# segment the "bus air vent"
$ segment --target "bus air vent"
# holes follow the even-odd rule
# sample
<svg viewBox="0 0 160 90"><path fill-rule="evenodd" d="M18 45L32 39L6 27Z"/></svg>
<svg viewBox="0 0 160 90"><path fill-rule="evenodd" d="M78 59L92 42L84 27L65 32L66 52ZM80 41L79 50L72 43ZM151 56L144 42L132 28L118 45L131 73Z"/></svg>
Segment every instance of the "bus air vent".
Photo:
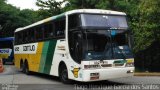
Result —
<svg viewBox="0 0 160 90"><path fill-rule="evenodd" d="M105 67L112 67L112 64L103 64L100 66Z"/></svg>

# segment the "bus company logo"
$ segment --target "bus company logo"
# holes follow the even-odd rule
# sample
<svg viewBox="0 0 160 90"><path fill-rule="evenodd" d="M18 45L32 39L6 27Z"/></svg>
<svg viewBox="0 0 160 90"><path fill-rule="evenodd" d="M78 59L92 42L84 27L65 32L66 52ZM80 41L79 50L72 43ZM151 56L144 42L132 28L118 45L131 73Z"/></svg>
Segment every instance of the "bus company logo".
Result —
<svg viewBox="0 0 160 90"><path fill-rule="evenodd" d="M4 50L0 50L0 53L9 53L9 49L2 49Z"/></svg>
<svg viewBox="0 0 160 90"><path fill-rule="evenodd" d="M75 78L78 78L78 73L80 69L81 68L74 68L72 71L73 74Z"/></svg>
<svg viewBox="0 0 160 90"><path fill-rule="evenodd" d="M26 45L28 46L23 46L22 52L23 51L35 51L35 45ZM15 50L16 51L20 51L20 47L15 47L14 51Z"/></svg>
<svg viewBox="0 0 160 90"><path fill-rule="evenodd" d="M21 54L19 53L23 54L21 53L26 54L35 54L37 50L38 44L39 43L35 43L31 44L28 44L15 46L14 49L15 53L14 51L15 54Z"/></svg>
<svg viewBox="0 0 160 90"><path fill-rule="evenodd" d="M27 46L23 46L23 51L35 51L35 45L29 45Z"/></svg>

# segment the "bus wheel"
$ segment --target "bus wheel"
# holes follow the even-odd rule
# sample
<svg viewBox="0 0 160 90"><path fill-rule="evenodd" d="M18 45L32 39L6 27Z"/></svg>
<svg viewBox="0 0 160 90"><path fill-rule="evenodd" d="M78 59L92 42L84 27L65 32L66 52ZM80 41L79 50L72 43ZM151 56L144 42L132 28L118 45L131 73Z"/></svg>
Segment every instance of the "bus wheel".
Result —
<svg viewBox="0 0 160 90"><path fill-rule="evenodd" d="M24 64L24 73L27 73L25 74L30 75L30 73L29 69L28 64L26 61Z"/></svg>
<svg viewBox="0 0 160 90"><path fill-rule="evenodd" d="M67 84L71 83L71 80L68 79L68 72L66 66L62 66L61 64L60 71L60 79L62 83Z"/></svg>
<svg viewBox="0 0 160 90"><path fill-rule="evenodd" d="M24 65L22 60L20 63L20 71L23 72L24 72Z"/></svg>

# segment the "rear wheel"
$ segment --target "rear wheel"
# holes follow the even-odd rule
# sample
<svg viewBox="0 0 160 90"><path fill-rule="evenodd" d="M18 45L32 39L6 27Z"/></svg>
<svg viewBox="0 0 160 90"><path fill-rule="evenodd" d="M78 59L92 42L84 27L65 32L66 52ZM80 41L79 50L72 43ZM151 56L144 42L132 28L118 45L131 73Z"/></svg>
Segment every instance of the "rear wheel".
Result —
<svg viewBox="0 0 160 90"><path fill-rule="evenodd" d="M60 80L65 84L67 84L71 83L71 80L68 79L68 72L66 66L62 66L61 64L60 71Z"/></svg>
<svg viewBox="0 0 160 90"><path fill-rule="evenodd" d="M24 72L24 65L22 60L20 63L20 71L23 72Z"/></svg>
<svg viewBox="0 0 160 90"><path fill-rule="evenodd" d="M25 74L30 75L29 67L28 66L28 62L25 62L24 65L24 73L27 73Z"/></svg>

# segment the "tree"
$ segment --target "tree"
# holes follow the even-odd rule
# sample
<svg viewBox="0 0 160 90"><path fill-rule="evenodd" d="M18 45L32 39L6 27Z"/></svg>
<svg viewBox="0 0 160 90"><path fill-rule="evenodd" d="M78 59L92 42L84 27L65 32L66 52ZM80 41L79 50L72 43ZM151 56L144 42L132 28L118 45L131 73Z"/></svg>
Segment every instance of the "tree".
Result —
<svg viewBox="0 0 160 90"><path fill-rule="evenodd" d="M74 9L79 9L88 8L92 9L96 8L96 4L99 3L100 0L66 0L68 3L68 7L72 7Z"/></svg>
<svg viewBox="0 0 160 90"><path fill-rule="evenodd" d="M141 0L140 4L139 5L138 11L139 15L139 19L138 23L134 29L135 37L135 49L137 53L139 56L137 59L138 62L139 60L139 63L143 62L142 66L143 68L148 70L151 71L158 71L158 69L160 62L159 60L160 56L160 29L159 31L160 24L159 26L160 20L159 22L160 16L160 10L159 12L160 7L160 5L159 7L160 1L158 0Z"/></svg>
<svg viewBox="0 0 160 90"><path fill-rule="evenodd" d="M42 10L46 10L53 15L59 14L62 13L62 9L61 6L64 1L60 1L58 2L55 0L46 0L48 1L41 0L37 0L36 5L42 8L40 9Z"/></svg>
<svg viewBox="0 0 160 90"><path fill-rule="evenodd" d="M43 18L39 17L39 13L32 10L27 10L29 9L24 10L20 10L20 9L15 7L11 5L6 3L5 0L0 0L0 22L1 28L0 33L0 37L10 37L14 35L15 28L16 29L20 27L23 27L30 24L35 22Z"/></svg>

